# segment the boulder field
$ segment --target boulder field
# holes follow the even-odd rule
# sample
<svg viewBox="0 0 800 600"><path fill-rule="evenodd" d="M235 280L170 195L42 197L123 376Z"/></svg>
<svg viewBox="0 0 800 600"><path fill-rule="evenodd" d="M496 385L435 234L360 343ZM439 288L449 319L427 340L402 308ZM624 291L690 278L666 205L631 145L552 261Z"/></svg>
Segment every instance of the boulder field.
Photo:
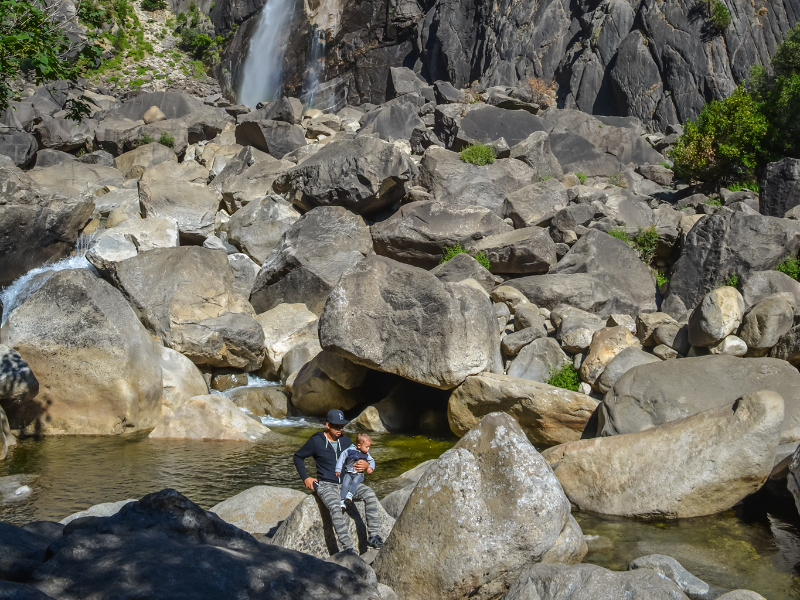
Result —
<svg viewBox="0 0 800 600"><path fill-rule="evenodd" d="M772 476L800 501L800 285L785 266L800 250L795 162L771 165L760 192L701 189L675 179L666 152L680 131L674 109L646 118L599 117L558 106L553 93L534 100L524 84L486 86L480 94L439 81L430 86L400 67L391 71L391 98L319 110L288 97L251 108L168 90L117 97L73 85L65 94L92 93L97 110L80 128L80 144L68 141L59 111L38 98L15 134L0 138L0 460L13 451L20 436L149 434L151 440L186 439L267 445L282 435L262 424L261 417L323 417L331 409L344 410L351 431L456 436L461 439L438 459L406 475L381 502L382 549L367 562L339 550L328 516L313 496L259 485L206 511L171 489L78 517L57 531L0 529L0 592L35 598L133 598L141 585L158 598L238 597L331 598L559 599L558 586L578 586L582 598L616 597L623 590L648 590L651 598L695 597L695 581L668 560L648 557L626 574L580 564L588 548L572 509L625 517L673 519L720 513L751 497ZM353 538L366 551L363 505L348 510ZM487 144L494 160L482 165L462 159L461 151L476 143ZM196 576L185 566L207 563L230 577ZM626 34L619 51L638 52L638 42ZM108 572L126 567L113 593ZM151 141L171 132L172 147ZM620 90L631 87L614 67Z"/></svg>

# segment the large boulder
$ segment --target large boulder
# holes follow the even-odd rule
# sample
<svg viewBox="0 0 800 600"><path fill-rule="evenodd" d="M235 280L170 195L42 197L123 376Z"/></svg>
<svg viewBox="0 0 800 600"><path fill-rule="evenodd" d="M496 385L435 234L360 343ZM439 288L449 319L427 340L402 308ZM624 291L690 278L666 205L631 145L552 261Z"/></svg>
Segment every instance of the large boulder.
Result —
<svg viewBox="0 0 800 600"><path fill-rule="evenodd" d="M156 422L162 397L162 372L160 364L160 348L141 324L121 293L87 270L80 269L55 272L44 284L10 315L2 330L3 341L20 353L41 383L37 397L22 404L3 404L13 427L29 427L41 434L117 434L152 428Z"/></svg>
<svg viewBox="0 0 800 600"><path fill-rule="evenodd" d="M114 166L127 178L139 179L145 170L163 162L170 162L177 163L177 157L171 149L157 142L153 142L139 146L135 149L125 153L119 156L114 159Z"/></svg>
<svg viewBox="0 0 800 600"><path fill-rule="evenodd" d="M452 392L448 404L448 420L452 432L460 437L476 426L484 416L493 412L505 412L515 418L531 443L552 445L580 439L582 433L599 402L587 395L538 382L499 374L484 373L469 377Z"/></svg>
<svg viewBox="0 0 800 600"><path fill-rule="evenodd" d="M390 207L405 195L405 184L416 177L418 170L409 156L392 144L373 137L359 137L329 143L316 153L282 174L274 181L274 188L281 193L288 195L287 199L306 211L318 206L342 206L360 214L371 214Z"/></svg>
<svg viewBox="0 0 800 600"><path fill-rule="evenodd" d="M551 372L559 370L562 366L571 361L555 339L550 337L540 337L525 345L520 351L508 367L507 374L513 377L532 381L545 382L549 379Z"/></svg>
<svg viewBox="0 0 800 600"><path fill-rule="evenodd" d="M305 304L295 304L283 303L268 311L257 315L256 319L263 329L264 336L265 357L259 375L271 379L280 374L283 358L291 349L301 344L318 339L317 330L317 316L306 308Z"/></svg>
<svg viewBox="0 0 800 600"><path fill-rule="evenodd" d="M548 134L543 131L537 131L532 133L526 138L515 145L510 150L510 157L524 162L534 170L534 179L539 180L547 178L560 178L563 172L556 158L552 153Z"/></svg>
<svg viewBox="0 0 800 600"><path fill-rule="evenodd" d="M67 256L72 250L81 230L90 219L95 205L91 199L81 197L69 199L51 194L42 189L27 175L15 169L0 167L0 196L2 200L0 207L0 287L6 286L30 270L50 261L55 261Z"/></svg>
<svg viewBox="0 0 800 600"><path fill-rule="evenodd" d="M226 207L231 212L239 211L244 206L262 198L267 194L272 194L274 180L282 173L294 166L293 162L284 159L280 160L259 160L237 175L218 182L217 180L227 174L225 170L212 182L211 189L220 192ZM236 160L238 156L231 159Z"/></svg>
<svg viewBox="0 0 800 600"><path fill-rule="evenodd" d="M761 487L772 471L784 418L783 399L773 391L761 391L743 396L734 403L712 409L636 433L571 442L546 450L544 454L570 501L581 509L604 514L646 518L683 518L714 514L730 508Z"/></svg>
<svg viewBox="0 0 800 600"><path fill-rule="evenodd" d="M499 159L490 164L479 166L463 161L459 154L436 146L431 146L426 151L420 164L420 182L433 196L436 201L457 205L483 206L500 215L504 198L510 194L534 182L534 170L522 161L511 159Z"/></svg>
<svg viewBox="0 0 800 600"><path fill-rule="evenodd" d="M0 403L8 405L27 402L36 396L39 390L39 383L30 367L16 350L4 344L0 344Z"/></svg>
<svg viewBox="0 0 800 600"><path fill-rule="evenodd" d="M800 204L800 160L792 158L785 158L779 161L767 164L758 205L759 212L763 215L775 217L784 217L789 210Z"/></svg>
<svg viewBox="0 0 800 600"><path fill-rule="evenodd" d="M641 348L641 344L631 331L624 326L602 328L593 334L587 355L580 368L581 379L594 387L599 387L598 382L608 364L625 349L632 347Z"/></svg>
<svg viewBox="0 0 800 600"><path fill-rule="evenodd" d="M0 580L4 580L16 582L26 582L30 576L46 559L46 551L52 539L7 523L0 522Z"/></svg>
<svg viewBox="0 0 800 600"><path fill-rule="evenodd" d="M240 123L236 128L236 143L242 146L252 146L278 159L298 148L306 145L305 133L300 126L281 121L262 119Z"/></svg>
<svg viewBox="0 0 800 600"><path fill-rule="evenodd" d="M252 487L213 506L208 511L215 514L225 521L251 534L272 534L282 522L307 495L300 491L284 488L261 485Z"/></svg>
<svg viewBox="0 0 800 600"><path fill-rule="evenodd" d="M555 156L564 172L583 173L586 177L597 176L610 176L621 172L624 168L623 164L614 156L605 152L584 137L573 131L564 131L558 132L554 131L549 136L551 151Z"/></svg>
<svg viewBox="0 0 800 600"><path fill-rule="evenodd" d="M556 246L547 229L538 227L525 227L520 229L488 236L469 244L469 252L473 255L485 254L490 266L490 272L501 274L523 274L546 273L557 261L557 255Z"/></svg>
<svg viewBox="0 0 800 600"><path fill-rule="evenodd" d="M651 271L625 243L599 230L590 230L570 250L548 274L525 277L513 280L506 284L519 290L532 302L538 306L552 309L559 305L564 304L606 317L614 313L635 315L641 312L656 312L656 283Z"/></svg>
<svg viewBox="0 0 800 600"><path fill-rule="evenodd" d="M248 370L259 369L264 357L264 334L251 305L233 290L233 278L224 252L193 246L174 248L154 249L118 263L114 273L115 284L123 293L149 330L163 340L165 345L184 354L197 364L220 367L232 367Z"/></svg>
<svg viewBox="0 0 800 600"><path fill-rule="evenodd" d="M467 279L471 279L479 283L487 292L491 292L502 280L498 277L494 275L467 253L460 253L430 270L431 273L444 282L458 283Z"/></svg>
<svg viewBox="0 0 800 600"><path fill-rule="evenodd" d="M219 199L206 188L193 185L186 181L178 179L172 179L150 183L139 183L139 193L143 217L167 218L176 221L181 236L187 243L202 243L214 230L215 217L219 206Z"/></svg>
<svg viewBox="0 0 800 600"><path fill-rule="evenodd" d="M442 260L445 249L458 244L465 248L471 243L491 235L514 231L512 227L486 207L456 205L431 201L418 201L402 206L399 211L386 220L377 223L371 227L376 253L401 262L426 269L434 268Z"/></svg>
<svg viewBox="0 0 800 600"><path fill-rule="evenodd" d="M271 541L273 545L298 551L319 558L325 559L343 550L337 539L330 516L330 511L317 494L305 496L294 508L277 529ZM351 539L356 545L356 549L360 555L367 551L367 540L365 502L358 500L348 507L344 516L347 520L348 530ZM396 521L378 503L378 516L380 524L379 535L385 540L389 535Z"/></svg>
<svg viewBox="0 0 800 600"><path fill-rule="evenodd" d="M634 367L644 364L661 362L661 359L635 346L630 346L620 351L611 361L606 364L599 379L596 384L596 388L603 393L607 393L622 376Z"/></svg>
<svg viewBox="0 0 800 600"><path fill-rule="evenodd" d="M86 254L86 259L105 276L111 276L118 262L155 248L170 248L179 246L179 230L176 222L170 219L148 218L146 219L129 219L109 229L102 231L93 238L91 245Z"/></svg>
<svg viewBox="0 0 800 600"><path fill-rule="evenodd" d="M514 226L518 228L540 226L547 225L557 212L569 204L569 198L567 190L562 183L553 177L548 180L531 184L508 194L503 201L502 212L502 217L512 219Z"/></svg>
<svg viewBox="0 0 800 600"><path fill-rule="evenodd" d="M727 336L738 331L742 321L744 310L744 300L736 288L728 286L723 286L707 293L692 313L689 321L688 335L689 343L694 346L707 347L718 343Z"/></svg>
<svg viewBox="0 0 800 600"><path fill-rule="evenodd" d="M274 437L270 430L258 421L248 416L225 395L213 394L198 396L174 403L169 406L163 406L159 420L149 437L154 438L212 440L255 442L265 441Z"/></svg>
<svg viewBox="0 0 800 600"><path fill-rule="evenodd" d="M588 564L571 565L535 564L524 570L503 596L503 600L610 600L633 598L644 600L689 600L676 583L652 569L641 569L620 572L608 570L596 565Z"/></svg>
<svg viewBox="0 0 800 600"><path fill-rule="evenodd" d="M470 375L500 369L499 332L489 299L484 292L462 284L444 283L429 272L382 257L368 257L346 273L331 294L320 317L320 342L323 348L341 354L353 362L378 370L396 374L418 382L444 389L455 387Z"/></svg>
<svg viewBox="0 0 800 600"><path fill-rule="evenodd" d="M613 387L606 395L598 411L600 435L606 436L638 432L671 421L684 418L706 410L729 405L742 395L767 390L776 392L783 397L785 418L781 431L781 444L800 441L800 374L785 361L769 358L740 358L716 355L658 362L634 367L617 380Z"/></svg>
<svg viewBox="0 0 800 600"><path fill-rule="evenodd" d="M719 214L703 216L691 229L686 237L680 257L673 267L668 294L661 310L677 317L697 306L705 294L714 289L730 275L734 274L743 279L752 271L763 271L772 269L788 256L795 255L800 247L800 223L786 219L736 212L727 215Z"/></svg>
<svg viewBox="0 0 800 600"><path fill-rule="evenodd" d="M51 193L58 194L69 197L76 196L88 192L92 192L107 185L121 188L124 183L123 173L114 168L72 161L37 170L28 171L27 175L37 184Z"/></svg>
<svg viewBox="0 0 800 600"><path fill-rule="evenodd" d="M530 443L516 421L508 415L496 413L487 416L454 446L429 467L418 483L373 565L379 581L389 586L404 598L431 597L454 600L468 595L479 600L497 597L514 581L524 567L533 562L579 563L587 550L580 529L570 514L570 504L545 461Z"/></svg>
<svg viewBox="0 0 800 600"><path fill-rule="evenodd" d="M130 600L141 597L143 588L153 600L189 598L204 600L244 596L255 599L272 597L276 594L292 600L309 600L323 597L339 600L378 600L377 590L351 571L301 553L257 542L252 536L199 507L175 491L167 489L149 495L124 507L114 516L79 520L67 526L62 537L51 546L52 556L27 583L55 598L75 598L88 594L99 600ZM197 565L214 565L213 569L196 569Z"/></svg>
<svg viewBox="0 0 800 600"><path fill-rule="evenodd" d="M0 460L4 459L7 455L9 447L16 444L16 439L11 431L7 416L1 405L0 406Z"/></svg>
<svg viewBox="0 0 800 600"><path fill-rule="evenodd" d="M267 196L251 202L233 214L227 225L228 241L238 249L249 256L260 265L264 262L270 251L279 241L281 237L299 217L295 209L283 199L277 196Z"/></svg>
<svg viewBox="0 0 800 600"><path fill-rule="evenodd" d="M399 100L391 101L381 107L369 112L362 120L358 136L375 135L384 140L392 142L396 140L409 140L415 128L425 129L425 124L418 115L418 104L424 101L417 95L403 97Z"/></svg>
<svg viewBox="0 0 800 600"><path fill-rule="evenodd" d="M794 306L800 306L800 282L779 271L772 270L768 271L752 271L741 279L741 291L745 304L746 310L770 295L781 293L790 293L794 298Z"/></svg>
<svg viewBox="0 0 800 600"><path fill-rule="evenodd" d="M359 389L366 377L367 370L364 366L356 364L341 356L328 351L322 351L317 354L299 370L292 384L292 403L304 416L325 417L330 409L348 410L361 403L364 398L363 391Z"/></svg>
<svg viewBox="0 0 800 600"><path fill-rule="evenodd" d="M20 167L28 166L37 153L38 143L35 137L31 134L20 129L8 127L0 125L0 155L10 158L14 165Z"/></svg>
<svg viewBox="0 0 800 600"><path fill-rule="evenodd" d="M352 267L370 251L372 243L369 229L361 217L342 207L331 206L317 208L302 216L284 233L265 259L253 286L250 300L257 313L265 312L282 303L304 303L315 315L320 313L330 292L338 282L343 272Z"/></svg>
<svg viewBox="0 0 800 600"><path fill-rule="evenodd" d="M785 334L792 328L794 315L793 302L788 299L784 293L767 297L756 304L747 312L743 320L739 336L751 350L765 351L776 345L781 338Z"/></svg>

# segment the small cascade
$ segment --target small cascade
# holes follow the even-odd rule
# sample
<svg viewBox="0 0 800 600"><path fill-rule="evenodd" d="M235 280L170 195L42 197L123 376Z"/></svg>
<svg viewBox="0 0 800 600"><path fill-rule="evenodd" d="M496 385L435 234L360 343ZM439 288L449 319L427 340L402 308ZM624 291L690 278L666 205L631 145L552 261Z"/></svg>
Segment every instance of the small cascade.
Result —
<svg viewBox="0 0 800 600"><path fill-rule="evenodd" d="M33 269L21 276L11 284L0 291L0 297L3 309L0 325L5 324L12 311L43 286L46 281L55 273L59 271L73 269L89 269L99 276L99 274L94 267L85 257L94 237L93 235L82 235L78 238L75 251L72 255L57 262Z"/></svg>
<svg viewBox="0 0 800 600"><path fill-rule="evenodd" d="M306 92L304 95L304 102L307 107L313 107L317 91L325 70L325 30L321 29L316 29L312 32L308 57L308 66L305 74L304 89Z"/></svg>
<svg viewBox="0 0 800 600"><path fill-rule="evenodd" d="M251 39L243 70L241 87L239 91L239 102L254 109L259 102L271 101L280 97L282 88L282 77L284 53L291 28L295 0L269 0L261 10L254 34Z"/></svg>

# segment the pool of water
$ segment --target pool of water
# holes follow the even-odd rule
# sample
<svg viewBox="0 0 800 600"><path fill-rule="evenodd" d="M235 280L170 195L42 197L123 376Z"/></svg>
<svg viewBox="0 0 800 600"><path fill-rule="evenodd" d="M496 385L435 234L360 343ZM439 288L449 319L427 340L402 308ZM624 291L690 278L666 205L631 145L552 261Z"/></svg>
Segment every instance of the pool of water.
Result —
<svg viewBox="0 0 800 600"><path fill-rule="evenodd" d="M292 455L320 425L312 420L282 422L269 424L273 430L282 434L278 440L259 444L180 440L150 440L144 433L125 437L59 437L21 441L0 464L0 477L18 474L37 475L31 495L23 501L0 505L0 521L21 524L36 520L57 520L97 503L138 497L168 487L175 488L205 509L254 485L272 485L304 490L293 466ZM751 499L743 506L712 517L656 522L574 513L585 534L600 536L584 561L615 570L625 570L628 563L639 556L656 553L672 555L694 574L716 587L753 589L769 600L800 600L800 520L791 500L781 502L763 497ZM372 450L378 469L367 479L380 498L396 488L391 479L424 461L436 457L453 445L456 440L392 434L375 434Z"/></svg>

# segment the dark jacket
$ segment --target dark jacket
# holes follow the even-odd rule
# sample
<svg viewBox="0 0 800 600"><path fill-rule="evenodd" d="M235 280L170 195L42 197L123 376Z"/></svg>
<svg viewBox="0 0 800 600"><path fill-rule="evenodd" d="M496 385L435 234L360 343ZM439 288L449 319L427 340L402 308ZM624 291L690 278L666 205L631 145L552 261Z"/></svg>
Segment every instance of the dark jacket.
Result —
<svg viewBox="0 0 800 600"><path fill-rule="evenodd" d="M336 452L324 433L320 431L312 435L309 439L294 455L294 463L302 481L309 477L304 462L307 457L312 456L315 462L317 474L317 479L334 483L341 483L335 474L335 467L339 456L344 449L352 446L352 442L347 436L343 435L339 438L339 452Z"/></svg>

